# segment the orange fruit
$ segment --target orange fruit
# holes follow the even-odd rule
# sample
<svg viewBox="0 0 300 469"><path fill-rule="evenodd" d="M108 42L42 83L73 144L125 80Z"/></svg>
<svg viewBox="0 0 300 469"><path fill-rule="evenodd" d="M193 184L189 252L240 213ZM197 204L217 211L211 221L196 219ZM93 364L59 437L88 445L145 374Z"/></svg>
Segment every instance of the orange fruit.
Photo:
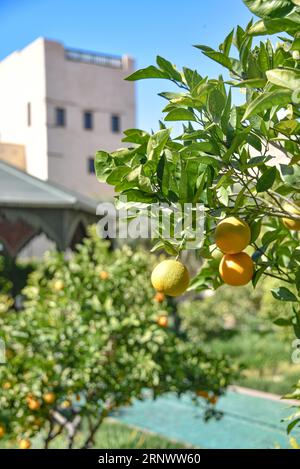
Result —
<svg viewBox="0 0 300 469"><path fill-rule="evenodd" d="M207 391L200 390L196 391L196 393L198 397L203 397L201 398L207 399L209 398L209 394L208 391Z"/></svg>
<svg viewBox="0 0 300 469"><path fill-rule="evenodd" d="M300 220L295 220L288 218L283 218L282 220L285 227L289 229L290 230L300 231ZM297 210L297 208L292 205L288 204L289 203L284 204L284 209L288 212L294 215L300 216L300 201L295 201L295 205L299 206L299 210Z"/></svg>
<svg viewBox="0 0 300 469"><path fill-rule="evenodd" d="M164 295L175 296L173 297L183 294L188 287L190 278L189 273L185 265L178 261L170 259L161 262L155 267L152 273L151 277L151 281L153 286L157 291L166 294Z"/></svg>
<svg viewBox="0 0 300 469"><path fill-rule="evenodd" d="M54 403L56 399L56 397L55 393L51 392L48 392L43 395L43 399L45 403L50 404Z"/></svg>
<svg viewBox="0 0 300 469"><path fill-rule="evenodd" d="M234 286L240 286L245 285L252 279L254 272L254 265L252 260L250 256L243 252L235 254L225 254L222 259L219 265L219 272L221 277L226 284Z"/></svg>
<svg viewBox="0 0 300 469"><path fill-rule="evenodd" d="M100 279L102 280L106 280L110 277L109 276L108 272L105 271L101 271L99 274Z"/></svg>
<svg viewBox="0 0 300 469"><path fill-rule="evenodd" d="M157 324L161 327L167 327L168 325L168 319L167 315L160 315L157 319Z"/></svg>
<svg viewBox="0 0 300 469"><path fill-rule="evenodd" d="M2 386L4 390L9 390L11 387L11 383L10 382L6 382L2 384L4 385Z"/></svg>
<svg viewBox="0 0 300 469"><path fill-rule="evenodd" d="M53 290L57 292L62 290L64 288L64 284L63 280L59 279L58 279L54 281L53 286Z"/></svg>
<svg viewBox="0 0 300 469"><path fill-rule="evenodd" d="M214 395L210 397L209 396L208 401L211 403L209 404L215 405L217 403L218 399L218 397Z"/></svg>
<svg viewBox="0 0 300 469"><path fill-rule="evenodd" d="M162 303L165 299L165 297L164 293L160 292L157 292L154 298L158 303Z"/></svg>
<svg viewBox="0 0 300 469"><path fill-rule="evenodd" d="M215 233L215 240L216 244L223 253L230 254L234 254L243 251L247 247L250 242L251 238L251 231L249 225L244 221L235 217L228 217L219 222L216 228Z"/></svg>
<svg viewBox="0 0 300 469"><path fill-rule="evenodd" d="M71 402L68 400L66 400L62 402L61 405L62 408L69 408L71 406Z"/></svg>
<svg viewBox="0 0 300 469"><path fill-rule="evenodd" d="M41 428L43 424L43 420L40 418L35 418L34 421L34 425L38 427L39 428Z"/></svg>
<svg viewBox="0 0 300 469"><path fill-rule="evenodd" d="M30 449L31 445L31 443L29 439L21 439L19 442L19 448L22 449Z"/></svg>
<svg viewBox="0 0 300 469"><path fill-rule="evenodd" d="M35 411L40 409L40 401L35 398L30 396L28 397L27 398L27 403L28 407L30 410Z"/></svg>
<svg viewBox="0 0 300 469"><path fill-rule="evenodd" d="M0 425L0 438L2 438L5 434L5 427L2 425Z"/></svg>

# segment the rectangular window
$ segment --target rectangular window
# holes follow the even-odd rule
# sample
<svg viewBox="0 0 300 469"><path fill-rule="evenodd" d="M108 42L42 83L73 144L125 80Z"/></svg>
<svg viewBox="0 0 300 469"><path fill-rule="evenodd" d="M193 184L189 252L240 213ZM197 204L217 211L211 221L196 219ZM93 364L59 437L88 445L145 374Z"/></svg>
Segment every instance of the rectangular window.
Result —
<svg viewBox="0 0 300 469"><path fill-rule="evenodd" d="M64 108L56 108L55 111L55 123L57 127L64 127L66 124L66 112Z"/></svg>
<svg viewBox="0 0 300 469"><path fill-rule="evenodd" d="M91 174L95 174L94 159L93 157L89 157L88 160L88 173Z"/></svg>
<svg viewBox="0 0 300 469"><path fill-rule="evenodd" d="M93 113L89 111L85 111L87 112L84 112L83 121L84 119L83 125L84 123L84 129L88 130L92 130L93 128Z"/></svg>
<svg viewBox="0 0 300 469"><path fill-rule="evenodd" d="M117 115L112 115L111 118L111 131L114 133L119 133L120 131L120 117Z"/></svg>
<svg viewBox="0 0 300 469"><path fill-rule="evenodd" d="M27 104L27 124L29 128L31 125L31 104L29 101Z"/></svg>

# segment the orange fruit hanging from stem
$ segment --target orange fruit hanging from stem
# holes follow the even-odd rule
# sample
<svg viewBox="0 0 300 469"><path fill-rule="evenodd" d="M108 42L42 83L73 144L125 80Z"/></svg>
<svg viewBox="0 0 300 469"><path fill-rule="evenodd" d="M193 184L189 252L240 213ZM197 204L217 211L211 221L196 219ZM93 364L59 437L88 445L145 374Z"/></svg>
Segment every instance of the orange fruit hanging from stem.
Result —
<svg viewBox="0 0 300 469"><path fill-rule="evenodd" d="M254 265L252 260L250 256L243 252L235 254L225 254L222 259L219 265L219 272L221 277L226 284L233 286L239 286L246 285L253 278L254 270Z"/></svg>

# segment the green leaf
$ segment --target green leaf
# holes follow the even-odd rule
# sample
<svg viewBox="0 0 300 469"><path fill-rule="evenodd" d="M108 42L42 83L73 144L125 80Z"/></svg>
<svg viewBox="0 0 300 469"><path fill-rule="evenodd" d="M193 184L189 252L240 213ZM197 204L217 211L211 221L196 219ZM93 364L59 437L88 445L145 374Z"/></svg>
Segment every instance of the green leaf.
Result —
<svg viewBox="0 0 300 469"><path fill-rule="evenodd" d="M262 78L250 78L252 79L242 80L232 86L237 87L244 88L242 87L255 88L263 88L266 84L266 79Z"/></svg>
<svg viewBox="0 0 300 469"><path fill-rule="evenodd" d="M193 47L195 47L199 49L203 52L203 54L215 61L219 63L225 67L230 70L232 69L232 63L230 58L229 58L224 54L202 45L196 45Z"/></svg>
<svg viewBox="0 0 300 469"><path fill-rule="evenodd" d="M221 116L225 106L225 98L223 94L217 89L213 89L208 96L208 100L207 105L208 109L214 120L218 121L219 122L221 118Z"/></svg>
<svg viewBox="0 0 300 469"><path fill-rule="evenodd" d="M248 160L246 165L245 165L247 168L256 167L263 165L267 162L273 158L273 157L269 155L265 156L261 156L263 155L251 158Z"/></svg>
<svg viewBox="0 0 300 469"><path fill-rule="evenodd" d="M227 36L224 41L220 46L220 50L228 57L229 55L232 43L234 31L234 28Z"/></svg>
<svg viewBox="0 0 300 469"><path fill-rule="evenodd" d="M204 141L203 142L199 142L191 143L191 144L184 147L183 148L180 152L182 154L193 152L198 152L213 153L215 150L215 146L212 142Z"/></svg>
<svg viewBox="0 0 300 469"><path fill-rule="evenodd" d="M287 434L290 434L294 427L300 422L300 418L298 418L294 420L287 425ZM294 396L291 397L294 398Z"/></svg>
<svg viewBox="0 0 300 469"><path fill-rule="evenodd" d="M197 120L193 112L187 109L183 108L179 108L173 110L168 113L164 119L166 121L197 121Z"/></svg>
<svg viewBox="0 0 300 469"><path fill-rule="evenodd" d="M290 0L243 0L246 5L251 11L253 13L257 16L262 18L269 17L284 17L293 10L294 6Z"/></svg>
<svg viewBox="0 0 300 469"><path fill-rule="evenodd" d="M200 74L195 70L192 70L188 68L184 67L183 66L183 70L185 81L188 87L192 90L198 85L202 82L202 78Z"/></svg>
<svg viewBox="0 0 300 469"><path fill-rule="evenodd" d="M228 94L226 100L223 111L222 110L221 123L221 127L224 134L226 135L230 134L231 129L232 131L231 126L229 120L231 109L231 100L232 96L231 89L230 89Z"/></svg>
<svg viewBox="0 0 300 469"><path fill-rule="evenodd" d="M264 171L264 172L260 177L257 182L256 187L257 193L266 191L271 188L273 184L275 181L277 173L277 170L275 166L271 167L270 167Z"/></svg>
<svg viewBox="0 0 300 469"><path fill-rule="evenodd" d="M288 289L285 287L278 287L280 288L272 289L271 292L274 298L283 301L287 301L296 302L297 300L296 296Z"/></svg>
<svg viewBox="0 0 300 469"><path fill-rule="evenodd" d="M147 157L149 161L157 161L169 138L170 134L170 129L163 129L150 136L147 147Z"/></svg>
<svg viewBox="0 0 300 469"><path fill-rule="evenodd" d="M300 87L300 70L273 69L267 71L266 74L269 81L274 84L281 87L287 88L293 91ZM300 24L299 27L300 30Z"/></svg>
<svg viewBox="0 0 300 469"><path fill-rule="evenodd" d="M249 144L250 145L258 151L261 152L262 145L261 142L260 138L258 137L254 134L249 134L247 141Z"/></svg>
<svg viewBox="0 0 300 469"><path fill-rule="evenodd" d="M254 25L249 28L248 33L253 36L269 34L274 34L285 31L292 35L297 33L299 29L299 21L289 18L275 18L273 19L267 19L258 21Z"/></svg>
<svg viewBox="0 0 300 469"><path fill-rule="evenodd" d="M157 198L155 194L151 195L140 190L136 189L132 189L125 191L121 194L126 196L128 202L134 202L149 203L153 203L157 201Z"/></svg>
<svg viewBox="0 0 300 469"><path fill-rule="evenodd" d="M229 203L230 187L228 188L221 186L217 191L218 200L224 205L227 207Z"/></svg>
<svg viewBox="0 0 300 469"><path fill-rule="evenodd" d="M259 280L263 274L267 267L268 266L262 266L262 267L255 271L254 275L252 279L252 284L254 288L255 288Z"/></svg>
<svg viewBox="0 0 300 469"><path fill-rule="evenodd" d="M138 129L128 129L123 132L125 136L122 140L122 142L127 142L139 144L142 144L146 139L149 135L148 133L142 130Z"/></svg>
<svg viewBox="0 0 300 469"><path fill-rule="evenodd" d="M163 70L166 74L168 74L170 78L180 82L182 81L182 77L181 75L172 63L160 56L157 56L156 60L158 65L162 71Z"/></svg>
<svg viewBox="0 0 300 469"><path fill-rule="evenodd" d="M250 126L237 133L235 136L230 147L223 156L223 161L228 162L231 156L238 148L242 143L247 141L250 130L251 132L251 128Z"/></svg>
<svg viewBox="0 0 300 469"><path fill-rule="evenodd" d="M265 19L264 22L268 34L276 34L276 33L284 31L289 33L290 34L294 34L298 32L299 28L299 19L295 20L291 18L285 18L277 19L279 18L276 18L272 19Z"/></svg>
<svg viewBox="0 0 300 469"><path fill-rule="evenodd" d="M114 185L119 184L123 177L130 173L131 169L129 166L118 166L113 169L107 178L106 181L107 184Z"/></svg>
<svg viewBox="0 0 300 469"><path fill-rule="evenodd" d="M242 119L243 121L247 119L251 116L255 114L259 114L259 113L268 109L274 106L280 106L280 108L284 107L287 104L291 102L291 91L287 90L277 90L272 92L266 92L260 95L251 102L249 104L246 109L245 113Z"/></svg>
<svg viewBox="0 0 300 469"><path fill-rule="evenodd" d="M167 253L173 256L176 256L178 253L177 249L174 247L172 243L167 240L163 239L161 239L154 245L150 252L155 252L155 251L164 249Z"/></svg>
<svg viewBox="0 0 300 469"><path fill-rule="evenodd" d="M258 62L260 69L264 72L266 72L270 68L270 60L271 58L267 52L265 44L262 42L260 42L260 47L258 57Z"/></svg>
<svg viewBox="0 0 300 469"><path fill-rule="evenodd" d="M277 131L286 135L298 135L300 132L300 124L298 121L294 120L283 120L274 126Z"/></svg>
<svg viewBox="0 0 300 469"><path fill-rule="evenodd" d="M295 285L297 289L299 292L300 294L300 268L299 268L296 273L295 276Z"/></svg>
<svg viewBox="0 0 300 469"><path fill-rule="evenodd" d="M251 231L251 243L254 243L258 237L260 233L261 229L261 220L257 220L253 222L252 222L250 227Z"/></svg>
<svg viewBox="0 0 300 469"><path fill-rule="evenodd" d="M98 151L95 156L95 164L94 162L95 168L96 176L100 182L105 182L107 178L111 171L110 165L112 161L111 155L108 153L104 151Z"/></svg>
<svg viewBox="0 0 300 469"><path fill-rule="evenodd" d="M241 191L238 194L235 200L234 209L237 210L243 205L245 199L245 195L244 194L246 189L244 186Z"/></svg>
<svg viewBox="0 0 300 469"><path fill-rule="evenodd" d="M278 326L283 327L291 326L292 322L291 319L279 317L280 318L278 318L274 320L274 324Z"/></svg>
<svg viewBox="0 0 300 469"><path fill-rule="evenodd" d="M267 29L263 20L259 20L250 27L247 32L248 32L249 35L254 36L267 34Z"/></svg>
<svg viewBox="0 0 300 469"><path fill-rule="evenodd" d="M134 81L144 79L157 78L168 79L169 75L165 72L161 70L156 67L151 65L151 66L138 70L132 74L125 78L125 80L130 81Z"/></svg>
<svg viewBox="0 0 300 469"><path fill-rule="evenodd" d="M253 78L249 72L249 58L251 61L251 47L253 38L249 35L243 39L239 52L240 60L244 70L247 70L249 78ZM255 77L260 74L258 68L257 70L258 74L253 75L255 76Z"/></svg>

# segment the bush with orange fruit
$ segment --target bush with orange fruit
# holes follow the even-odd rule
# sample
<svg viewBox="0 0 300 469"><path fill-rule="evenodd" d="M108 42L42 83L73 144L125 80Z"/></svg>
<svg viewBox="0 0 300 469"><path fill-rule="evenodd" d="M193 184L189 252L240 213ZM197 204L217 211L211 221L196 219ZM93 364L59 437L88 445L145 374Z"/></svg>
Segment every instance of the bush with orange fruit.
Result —
<svg viewBox="0 0 300 469"><path fill-rule="evenodd" d="M21 439L19 446L27 448L37 433L41 432L45 438L45 447L49 446L55 435L53 429L62 425L64 434L69 441L68 445L72 446L74 441L70 430L79 431L82 420L89 418L93 425L99 425L108 413L143 396L146 387L156 395L172 390L180 393L197 390L200 381L217 393L222 393L229 380L231 369L226 360L206 355L199 346L192 345L184 341L168 328L168 305L162 310L163 293L153 302L154 291L147 279L154 260L146 251L140 250L134 252L127 246L113 252L108 249L108 243L99 239L93 227L89 236L69 260L58 253L49 254L32 275L24 292L26 296L25 309L20 312L11 311L6 315L0 315L0 329L9 351L8 366L0 368L0 397L1 401L0 422L4 422L7 439ZM53 279L63 279L63 288L54 288ZM93 431L83 446L87 447L93 444ZM102 274L109 271L109 283L107 277Z"/></svg>

